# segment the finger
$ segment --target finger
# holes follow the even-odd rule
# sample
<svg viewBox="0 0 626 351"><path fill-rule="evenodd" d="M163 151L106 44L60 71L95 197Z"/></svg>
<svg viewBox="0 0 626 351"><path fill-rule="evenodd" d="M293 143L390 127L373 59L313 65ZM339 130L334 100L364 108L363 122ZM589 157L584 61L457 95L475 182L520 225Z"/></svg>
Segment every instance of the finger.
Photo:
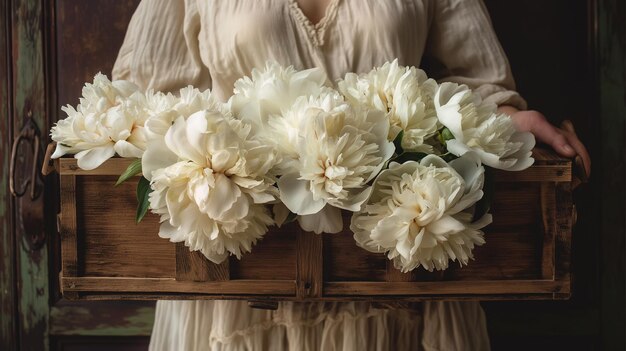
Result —
<svg viewBox="0 0 626 351"><path fill-rule="evenodd" d="M560 155L567 157L573 157L576 153L575 149L568 143L568 141L561 131L548 122L545 118L537 118L532 122L531 132L536 136L539 141L549 145Z"/></svg>
<svg viewBox="0 0 626 351"><path fill-rule="evenodd" d="M576 132L573 123L569 120L564 120L561 124L561 126L560 126L563 130L576 134Z"/></svg>
<svg viewBox="0 0 626 351"><path fill-rule="evenodd" d="M557 135L553 137L553 138L549 143L558 154L562 156L569 157L574 157L576 154L576 150L569 142L565 135L562 133L557 132Z"/></svg>
<svg viewBox="0 0 626 351"><path fill-rule="evenodd" d="M571 132L567 133L566 131L565 136L569 144L573 147L576 152L576 154L580 156L583 162L584 167L587 178L590 174L591 170L591 159L589 154L584 144L580 141L575 133Z"/></svg>

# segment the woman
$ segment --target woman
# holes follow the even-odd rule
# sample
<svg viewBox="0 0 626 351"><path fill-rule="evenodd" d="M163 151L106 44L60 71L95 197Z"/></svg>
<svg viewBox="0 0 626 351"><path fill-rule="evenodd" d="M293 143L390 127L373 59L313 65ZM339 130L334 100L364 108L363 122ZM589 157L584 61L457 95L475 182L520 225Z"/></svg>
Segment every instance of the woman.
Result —
<svg viewBox="0 0 626 351"><path fill-rule="evenodd" d="M526 103L514 90L514 83L507 60L492 29L485 7L480 0L267 0L259 1L143 0L134 15L113 71L114 79L129 79L145 89L175 91L190 84L202 89L211 88L216 97L225 100L231 95L234 81L271 60L300 69L320 66L332 82L350 72L362 73L398 57L401 65L418 67L427 59L432 65L427 74L440 80L467 84L513 117L518 129L534 132L539 141L552 145L563 156L581 155L588 172L590 164L588 154L571 128L558 129L549 124L543 115L535 111L524 111ZM368 303L282 303L277 311L252 310L242 301L162 301L157 304L156 318L150 346L152 350L274 350L278 349L319 350L489 350L489 344L483 312L477 302L425 302L419 311L375 308Z"/></svg>

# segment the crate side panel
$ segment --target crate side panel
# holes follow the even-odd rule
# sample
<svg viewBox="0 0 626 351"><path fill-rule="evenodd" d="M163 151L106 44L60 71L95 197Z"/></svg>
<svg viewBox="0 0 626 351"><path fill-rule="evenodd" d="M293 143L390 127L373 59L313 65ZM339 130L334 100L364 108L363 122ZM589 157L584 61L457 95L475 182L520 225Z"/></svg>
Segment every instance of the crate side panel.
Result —
<svg viewBox="0 0 626 351"><path fill-rule="evenodd" d="M357 246L352 233L349 229L350 217L344 213L344 231L334 234L324 234L324 281L385 281L387 273L387 260L385 254L375 253L371 253Z"/></svg>
<svg viewBox="0 0 626 351"><path fill-rule="evenodd" d="M239 261L233 257L230 261L230 279L285 280L295 280L297 267L296 260L296 255L297 223L291 223L280 228L272 227L266 235L252 247L251 253L245 253Z"/></svg>
<svg viewBox="0 0 626 351"><path fill-rule="evenodd" d="M136 191L137 178L115 187L116 176L77 176L77 212L79 231L78 237L82 255L81 260L84 264L83 272L85 276L104 277L145 277L158 278L175 277L175 245L158 236L158 216L149 213L140 224L135 224L135 210L137 206Z"/></svg>
<svg viewBox="0 0 626 351"><path fill-rule="evenodd" d="M521 279L541 279L541 262L544 232L541 219L540 183L496 183L496 189L491 208L494 222L484 229L486 243L474 250L475 260L471 260L468 265L460 269L456 263L451 262L449 269L445 271L445 280L498 280Z"/></svg>

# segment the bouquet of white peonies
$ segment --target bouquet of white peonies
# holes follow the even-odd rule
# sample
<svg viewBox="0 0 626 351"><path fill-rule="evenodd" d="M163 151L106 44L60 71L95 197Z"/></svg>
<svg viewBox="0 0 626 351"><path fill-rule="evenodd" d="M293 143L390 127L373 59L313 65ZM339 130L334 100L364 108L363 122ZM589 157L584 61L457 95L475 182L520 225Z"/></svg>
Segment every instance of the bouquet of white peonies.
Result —
<svg viewBox="0 0 626 351"><path fill-rule="evenodd" d="M80 168L92 170L115 155L136 159L120 177L118 184L142 172L138 187L138 222L149 209L160 216L159 236L183 243L191 250L202 252L211 262L220 263L230 255L240 258L274 226L297 220L303 230L319 233L337 233L343 230L342 210L352 212L350 227L357 245L369 251L385 253L398 269L406 272L421 266L430 271L446 269L450 260L467 265L474 247L485 243L482 229L492 221L484 194L486 167L518 171L533 165L531 151L535 142L532 134L517 132L509 116L498 113L496 105L485 102L465 85L438 83L417 68L400 66L396 60L361 75L350 73L332 87L321 69L297 70L271 63L236 82L233 96L225 103L190 86L175 94L141 90L129 81L112 81L100 73L84 87L79 106L62 108L68 116L51 128L52 139L58 143L53 158L73 153Z"/></svg>

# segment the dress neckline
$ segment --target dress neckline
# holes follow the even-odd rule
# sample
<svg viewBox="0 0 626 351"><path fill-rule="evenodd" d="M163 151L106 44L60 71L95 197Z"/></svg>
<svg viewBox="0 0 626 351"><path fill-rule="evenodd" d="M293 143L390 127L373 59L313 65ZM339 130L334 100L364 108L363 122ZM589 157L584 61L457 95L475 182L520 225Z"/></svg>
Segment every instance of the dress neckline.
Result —
<svg viewBox="0 0 626 351"><path fill-rule="evenodd" d="M289 6L293 15L298 23L300 24L307 33L310 40L313 45L319 47L324 45L324 39L326 30L329 24L333 22L336 16L337 10L340 0L333 0L327 5L324 16L315 24L306 16L297 2L297 0L289 0Z"/></svg>

